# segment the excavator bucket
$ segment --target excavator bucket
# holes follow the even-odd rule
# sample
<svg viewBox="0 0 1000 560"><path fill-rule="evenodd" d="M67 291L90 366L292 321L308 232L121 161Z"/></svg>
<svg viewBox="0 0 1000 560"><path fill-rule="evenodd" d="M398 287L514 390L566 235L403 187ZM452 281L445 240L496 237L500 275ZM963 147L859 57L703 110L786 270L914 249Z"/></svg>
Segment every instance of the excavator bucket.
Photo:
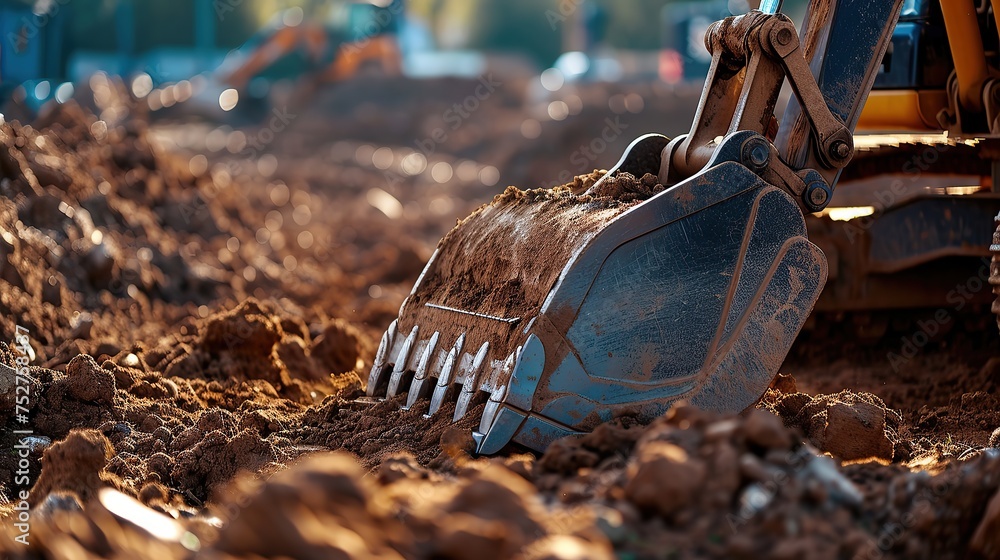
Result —
<svg viewBox="0 0 1000 560"><path fill-rule="evenodd" d="M367 387L369 397L392 397L406 392L406 408L428 400L428 415L438 414L446 401L455 402L454 421L463 417L474 404L486 403L475 437L479 453L493 453L512 441L540 451L557 438L589 430L621 413L652 420L681 398L708 411L739 412L756 402L772 380L825 283L828 265L821 251L807 240L803 215L790 195L767 183L741 164L742 145L759 135L737 132L726 139L705 171L641 201L561 190L507 191L463 221L442 240L381 342ZM651 134L633 142L623 159L589 191L600 194L603 184L656 174L667 138Z"/></svg>
<svg viewBox="0 0 1000 560"><path fill-rule="evenodd" d="M827 205L838 175L853 155L853 127L886 51L903 0L872 3L859 0L811 0L801 39L776 0L767 0L759 9L712 24L705 39L713 60L690 133L671 140L652 134L635 140L617 165L591 187L525 191L511 188L458 224L441 242L382 340L367 384L368 399L406 395L404 407L426 406L429 416L451 411L456 422L473 410L482 415L473 433L479 454L495 453L512 441L540 451L557 438L587 431L621 414L651 420L682 399L704 409L736 414L755 403L764 393L817 300L828 276L823 253L807 239L802 209L817 213ZM772 144L775 102L786 77L796 97L777 131L778 145Z"/></svg>

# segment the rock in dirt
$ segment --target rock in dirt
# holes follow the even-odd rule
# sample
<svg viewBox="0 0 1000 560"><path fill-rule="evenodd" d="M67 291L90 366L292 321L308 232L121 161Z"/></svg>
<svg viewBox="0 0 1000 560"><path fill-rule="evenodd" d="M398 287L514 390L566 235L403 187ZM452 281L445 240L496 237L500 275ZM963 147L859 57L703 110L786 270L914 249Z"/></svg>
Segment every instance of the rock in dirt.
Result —
<svg viewBox="0 0 1000 560"><path fill-rule="evenodd" d="M815 415L810 425L809 437L819 448L845 460L863 460L872 458L892 461L894 444L886 430L885 409L874 404L866 402L858 402L853 404L839 403L833 404L827 409L825 423Z"/></svg>
<svg viewBox="0 0 1000 560"><path fill-rule="evenodd" d="M781 416L785 424L801 429L811 443L820 450L847 461L879 460L888 462L893 459L898 441L897 433L901 419L899 413L888 408L881 399L872 394L847 391L831 395L821 395L813 397L800 393L781 393L771 390L765 397L764 406L773 410Z"/></svg>
<svg viewBox="0 0 1000 560"><path fill-rule="evenodd" d="M639 447L634 464L628 470L629 481L625 488L625 494L634 503L641 508L653 511L669 520L684 506L691 503L701 490L706 478L706 467L702 461L696 458L689 457L685 450L674 444L658 441L653 441Z"/></svg>

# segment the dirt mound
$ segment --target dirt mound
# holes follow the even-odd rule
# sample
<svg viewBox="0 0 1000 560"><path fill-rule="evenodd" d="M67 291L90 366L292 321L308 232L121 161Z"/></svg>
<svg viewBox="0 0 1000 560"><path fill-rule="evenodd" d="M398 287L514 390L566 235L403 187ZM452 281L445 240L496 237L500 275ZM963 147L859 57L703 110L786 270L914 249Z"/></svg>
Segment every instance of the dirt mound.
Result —
<svg viewBox="0 0 1000 560"><path fill-rule="evenodd" d="M638 179L626 171L612 176L590 193L594 198L611 198L623 202L629 202L645 200L664 190L664 186L660 183L655 175L648 173Z"/></svg>
<svg viewBox="0 0 1000 560"><path fill-rule="evenodd" d="M280 310L251 298L231 310L212 315L199 327L197 335L165 343L151 353L151 368L162 369L164 374L223 386L246 384L258 392L275 393L306 404L323 400L317 395L340 394L360 389L361 383L358 373L365 363L360 356L361 348L367 348L360 333L342 322L333 322L313 341L309 328L297 317L279 314ZM318 347L318 356L314 359L311 351Z"/></svg>
<svg viewBox="0 0 1000 560"><path fill-rule="evenodd" d="M163 348L133 354L133 366L124 366L107 359L100 367L90 355L77 355L63 372L39 369L38 403L31 423L37 435L53 441L69 437L45 453L64 448L81 437L72 428L88 428L111 446L107 471L122 480L116 486L137 496L150 484L166 487L192 505L201 505L240 472L271 473L301 454L323 449L347 449L364 456L367 467L375 467L384 455L406 449L420 456L422 463L455 464L453 459L471 450L471 439L451 445L451 455L442 454L439 442L448 431L459 429L467 435L481 412L481 405L457 428L450 426L451 411L446 409L432 419L424 419L426 402L410 411L401 411L399 398L370 408L356 406L350 401L361 392L357 369L335 375L310 357L308 341L299 346L306 369L287 367L279 340L297 339L281 326L296 324L292 317L274 314L267 305L250 299L235 308L208 317L197 331L178 344L171 338L177 358L169 361ZM338 321L322 329L329 355L355 356L361 334ZM46 493L61 486L45 483ZM59 451L56 456L77 457Z"/></svg>
<svg viewBox="0 0 1000 560"><path fill-rule="evenodd" d="M611 553L644 557L671 551L709 558L798 557L840 557L959 558L975 551L991 555L996 506L990 501L1000 485L1000 455L988 452L963 464L951 464L936 476L868 463L841 468L830 458L817 456L772 414L757 409L744 417L720 417L681 405L648 426L634 425L624 418L583 437L559 441L537 460L527 454L495 459L467 459L451 474L426 467L408 453L385 456L372 477L351 457L340 452L314 454L265 481L243 477L204 513L161 522L178 525L175 535L190 533L198 538L154 536L130 529L149 516L136 509L109 508L104 493L99 505L88 499L82 511L61 512L62 518L87 516L106 538L97 541L72 532L62 536L92 554L134 549L138 537L167 558L187 558L192 550L235 557L452 558L492 558L611 557ZM40 539L26 549L0 543L4 552L65 557L61 539ZM39 519L38 534L51 535L56 517ZM159 496L152 508L175 512L156 491L142 493Z"/></svg>
<svg viewBox="0 0 1000 560"><path fill-rule="evenodd" d="M976 326L988 317L988 308L982 314L970 309L963 323L957 316L955 328L937 346L927 347L901 367L894 366L888 358L889 352L899 352L899 337L889 337L878 343L862 345L848 335L833 333L821 336L801 336L782 369L796 378L800 390L812 394L835 394L848 387L855 391L875 393L890 408L899 412L903 420L899 435L912 449L908 454L914 458L925 455L956 458L989 445L990 434L1000 426L1000 409L995 402L1000 374L1000 341L990 321L986 329ZM923 311L895 318L903 333L921 323L933 311ZM897 459L906 460L906 449L897 448ZM850 323L845 324L824 325L830 327L850 328ZM820 317L819 323L831 319Z"/></svg>
<svg viewBox="0 0 1000 560"><path fill-rule="evenodd" d="M599 432L553 446L538 462L536 486L566 503L602 504L613 509L598 523L613 542L617 551L644 557L672 550L696 557L744 558L765 557L864 557L870 553L883 557L964 558L973 533L1000 478L1000 456L989 452L965 463L948 465L936 478L901 467L888 468L870 463L839 468L833 460L818 456L776 417L755 409L744 418L723 418L685 407L677 407L647 427L622 425L603 427ZM949 519L951 529L944 529L937 520Z"/></svg>
<svg viewBox="0 0 1000 560"><path fill-rule="evenodd" d="M42 472L32 489L29 499L31 505L38 506L52 494L73 493L84 505L95 497L99 489L106 486L121 487L121 481L105 469L114 452L110 443L104 435L95 430L72 430L65 439L55 443L45 450L42 459Z"/></svg>
<svg viewBox="0 0 1000 560"><path fill-rule="evenodd" d="M83 354L73 358L68 365L65 374L45 369L41 375L42 387L38 394L40 402L34 419L36 427L44 434L54 438L64 437L73 427L88 427L95 428L103 423L115 419L115 400L118 396L115 377L112 371L104 369L97 364L93 357Z"/></svg>

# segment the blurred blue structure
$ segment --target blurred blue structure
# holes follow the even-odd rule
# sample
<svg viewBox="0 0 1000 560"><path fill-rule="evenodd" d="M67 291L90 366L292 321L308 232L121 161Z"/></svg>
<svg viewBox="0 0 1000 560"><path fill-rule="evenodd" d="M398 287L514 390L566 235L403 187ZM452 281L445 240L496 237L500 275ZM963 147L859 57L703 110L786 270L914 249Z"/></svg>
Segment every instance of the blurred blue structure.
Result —
<svg viewBox="0 0 1000 560"><path fill-rule="evenodd" d="M746 12L749 7L746 2L727 0L710 0L708 1L684 1L668 3L661 11L662 46L660 68L661 78L670 83L685 81L703 81L709 69L712 57L705 46L704 39L708 27L714 22L730 16Z"/></svg>
<svg viewBox="0 0 1000 560"><path fill-rule="evenodd" d="M0 92L6 98L22 83L32 105L36 108L59 92L65 94L67 88L61 87L64 80L67 50L64 39L64 28L69 15L69 7L49 1L46 11L40 12L39 5L5 4L0 8L0 31L3 41L0 45Z"/></svg>

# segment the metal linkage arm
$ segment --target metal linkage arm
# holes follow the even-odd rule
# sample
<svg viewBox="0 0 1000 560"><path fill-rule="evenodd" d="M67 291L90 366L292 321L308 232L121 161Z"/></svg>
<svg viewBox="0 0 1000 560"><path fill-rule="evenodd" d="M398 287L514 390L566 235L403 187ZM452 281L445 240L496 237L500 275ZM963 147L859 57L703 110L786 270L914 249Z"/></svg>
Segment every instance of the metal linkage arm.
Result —
<svg viewBox="0 0 1000 560"><path fill-rule="evenodd" d="M830 112L852 134L883 60L902 7L903 0L811 0L800 34L801 56ZM798 96L789 102L774 142L783 160L794 169L812 168L819 172L831 186L835 184L843 165L833 165L843 148L836 142L817 133L817 115L805 96ZM802 88L804 69L798 68L793 87ZM850 157L839 160L846 164Z"/></svg>
<svg viewBox="0 0 1000 560"><path fill-rule="evenodd" d="M802 106L804 112L811 125L811 130L816 143L815 154L826 169L841 168L848 163L853 155L853 134L831 111L817 82L806 63L803 50L791 21L774 19L765 25L761 33L767 33L767 40L762 42L762 46L779 59L789 79L789 83Z"/></svg>
<svg viewBox="0 0 1000 560"><path fill-rule="evenodd" d="M778 134L777 148L770 146L757 173L800 198L811 212L826 205L839 172L853 157L853 129L883 56L902 5L902 0L882 0L874 4L860 0L812 0L803 37L799 38L791 21L782 14L754 11L714 23L706 35L706 46L714 56L691 131L671 141L661 155L660 181L673 184L700 171L710 160L720 138L738 131L752 131L772 139ZM786 76L795 94L779 130L775 120L774 109L780 88ZM842 53L818 48L819 38L827 48L830 43L853 45ZM809 62L821 49L825 57L811 68ZM824 26L837 29L841 35L833 38ZM829 77L816 72L830 67ZM815 188L822 182L824 196Z"/></svg>

